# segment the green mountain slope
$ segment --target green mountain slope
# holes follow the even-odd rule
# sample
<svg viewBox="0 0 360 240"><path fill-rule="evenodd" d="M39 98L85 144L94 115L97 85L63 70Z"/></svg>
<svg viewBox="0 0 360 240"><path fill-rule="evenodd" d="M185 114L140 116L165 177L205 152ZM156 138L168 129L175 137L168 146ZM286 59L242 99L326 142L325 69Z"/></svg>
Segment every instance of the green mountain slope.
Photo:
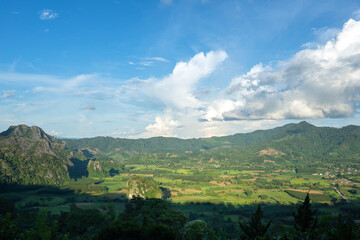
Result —
<svg viewBox="0 0 360 240"><path fill-rule="evenodd" d="M350 154L352 158L358 156L360 143L360 126L348 126L340 129L325 127L317 127L306 122L302 122L298 124L290 124L280 127L268 130L259 130L251 133L241 134L236 134L231 136L207 138L191 139L183 140L185 139L157 137L148 139L139 139L135 140L106 137L101 137L78 139L65 139L66 147L70 149L90 148L97 149L105 153L117 152L152 153L168 153L183 154L189 152L198 153L205 150L215 149L221 147L250 147L255 149L269 146L273 146L289 154L294 153L310 157L319 157L340 155L344 157Z"/></svg>
<svg viewBox="0 0 360 240"><path fill-rule="evenodd" d="M66 167L70 164L66 156L65 146L65 142L54 137L48 135L41 129L35 126L29 127L25 125L20 125L18 126L11 126L7 131L0 133L0 180L8 182L13 182L27 184L37 184L48 183L50 184L59 183L70 178Z"/></svg>

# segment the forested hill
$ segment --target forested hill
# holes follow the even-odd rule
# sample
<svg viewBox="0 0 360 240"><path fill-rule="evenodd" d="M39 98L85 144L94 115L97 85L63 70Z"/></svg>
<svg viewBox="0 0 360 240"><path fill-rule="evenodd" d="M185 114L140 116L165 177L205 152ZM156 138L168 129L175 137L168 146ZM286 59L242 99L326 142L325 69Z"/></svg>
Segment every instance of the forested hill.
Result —
<svg viewBox="0 0 360 240"><path fill-rule="evenodd" d="M0 134L0 181L23 183L25 184L32 183L59 183L69 178L67 167L70 163L67 156L69 152L65 150L65 142L47 134L41 129L35 126L29 127L25 125L21 125L17 126L12 126L7 130L1 133Z"/></svg>
<svg viewBox="0 0 360 240"><path fill-rule="evenodd" d="M104 153L119 152L158 153L162 152L169 153L183 154L189 152L197 153L198 152L224 146L231 146L242 147L258 145L276 145L282 149L291 147L300 148L307 148L317 146L321 152L340 150L340 153L346 151L359 151L360 141L360 127L352 125L343 128L317 127L304 121L297 124L289 124L276 128L268 130L260 130L243 134L241 133L229 136L193 139L185 139L157 137L146 139L128 139L105 137L101 137L77 139L65 139L66 147L70 149L90 148L97 149ZM292 146L297 144L299 146Z"/></svg>

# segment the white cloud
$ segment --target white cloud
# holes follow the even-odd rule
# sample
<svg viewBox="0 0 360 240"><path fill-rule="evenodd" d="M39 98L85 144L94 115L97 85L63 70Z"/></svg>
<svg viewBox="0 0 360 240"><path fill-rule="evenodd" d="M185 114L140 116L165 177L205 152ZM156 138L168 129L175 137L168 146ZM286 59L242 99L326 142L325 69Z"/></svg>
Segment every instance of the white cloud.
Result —
<svg viewBox="0 0 360 240"><path fill-rule="evenodd" d="M50 9L45 9L41 11L40 14L40 19L43 20L50 20L54 19L58 17L58 14L54 11Z"/></svg>
<svg viewBox="0 0 360 240"><path fill-rule="evenodd" d="M142 58L140 59L146 60L150 60L164 62L168 62L168 60L162 57L149 57L147 58Z"/></svg>
<svg viewBox="0 0 360 240"><path fill-rule="evenodd" d="M206 54L202 53L196 54L190 61L177 63L172 73L164 78L160 80L151 81L145 88L148 95L155 97L167 106L168 106L180 109L187 108L200 107L201 105L200 101L195 97L194 92L196 89L196 84L202 79L208 76L215 71L216 67L227 58L227 54L223 51L211 51Z"/></svg>
<svg viewBox="0 0 360 240"><path fill-rule="evenodd" d="M323 27L323 28L316 29L318 28L313 29L313 33L315 37L315 39L314 41L303 44L302 47L307 48L312 48L312 49L316 48L320 45L322 45L326 43L326 42L335 38L337 34L341 31L340 29L336 28Z"/></svg>
<svg viewBox="0 0 360 240"><path fill-rule="evenodd" d="M150 66L154 65L155 62L168 62L168 60L162 57L145 57L141 58L137 58L141 61L133 62L135 61L129 61L128 64L133 65L139 65L147 67Z"/></svg>
<svg viewBox="0 0 360 240"><path fill-rule="evenodd" d="M153 65L153 62L149 61L143 61L138 64L144 66L149 66Z"/></svg>
<svg viewBox="0 0 360 240"><path fill-rule="evenodd" d="M155 122L147 126L145 132L136 136L137 137L150 137L159 136L176 137L187 138L202 137L223 136L233 134L239 132L247 132L262 129L267 129L273 127L280 126L281 122L273 120L263 120L225 121L220 122L218 121L198 121L204 115L204 111L189 108L182 111L176 111L172 109L166 109L162 115L158 115L155 119Z"/></svg>
<svg viewBox="0 0 360 240"><path fill-rule="evenodd" d="M58 136L62 134L63 133L53 130L46 130L45 132L50 135L53 136Z"/></svg>
<svg viewBox="0 0 360 240"><path fill-rule="evenodd" d="M5 90L7 91L3 91L3 95L0 96L0 98L10 98L14 96L16 91L14 90Z"/></svg>
<svg viewBox="0 0 360 240"><path fill-rule="evenodd" d="M155 122L153 124L149 124L145 129L147 131L141 135L144 137L150 137L159 136L170 137L174 137L178 136L175 133L175 129L181 127L181 123L178 121L174 120L172 114L169 112L165 112L163 116L158 116L155 118Z"/></svg>
<svg viewBox="0 0 360 240"><path fill-rule="evenodd" d="M286 119L309 118L326 118L349 117L356 111L355 106L359 103L360 97L360 22L350 19L336 37L315 49L306 49L299 52L288 61L279 62L274 71L270 66L264 67L259 66L254 68L248 73L239 78L235 78L228 88L228 97L240 101L244 104L238 108L223 114L224 118L229 120L242 119Z"/></svg>
<svg viewBox="0 0 360 240"><path fill-rule="evenodd" d="M48 78L49 80L45 86L38 86L33 89L34 94L35 93L43 92L64 93L75 93L79 94L80 93L84 91L81 91L85 89L82 88L88 86L90 82L96 80L98 76L99 75L93 74L81 74L72 78L66 79L58 78L49 76ZM83 92L85 93L87 91L86 90ZM86 93L87 94L90 92Z"/></svg>

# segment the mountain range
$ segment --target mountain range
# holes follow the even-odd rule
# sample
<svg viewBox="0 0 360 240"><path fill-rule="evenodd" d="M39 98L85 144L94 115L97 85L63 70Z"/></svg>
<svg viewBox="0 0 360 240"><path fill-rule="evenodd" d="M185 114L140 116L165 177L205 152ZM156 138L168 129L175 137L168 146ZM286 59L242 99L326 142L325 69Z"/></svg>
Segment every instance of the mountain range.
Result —
<svg viewBox="0 0 360 240"><path fill-rule="evenodd" d="M289 124L269 130L259 130L251 133L237 134L229 136L193 139L185 139L161 137L157 137L146 139L129 139L105 137L100 137L77 139L59 139L45 133L41 128L34 126L30 127L25 125L12 126L0 134L0 181L25 184L60 184L71 179L75 173L92 169L97 170L99 175L105 168L100 163L100 158L103 165L108 167L106 171L110 169L116 170L116 161L109 156L116 154L126 157L147 153L167 153L181 155L192 154L193 158L207 152L225 152L236 151L240 153L249 153L246 158L258 158L261 151L277 151L287 159L300 159L310 161L360 161L360 127L352 125L341 128L317 127L304 121L297 124Z"/></svg>

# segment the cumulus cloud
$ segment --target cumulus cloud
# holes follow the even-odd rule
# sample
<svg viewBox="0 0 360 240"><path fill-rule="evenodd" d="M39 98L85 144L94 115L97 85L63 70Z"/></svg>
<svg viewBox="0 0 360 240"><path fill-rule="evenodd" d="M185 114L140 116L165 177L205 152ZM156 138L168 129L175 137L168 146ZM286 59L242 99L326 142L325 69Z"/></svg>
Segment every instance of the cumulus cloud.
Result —
<svg viewBox="0 0 360 240"><path fill-rule="evenodd" d="M205 54L201 52L197 54L187 62L178 62L174 68L171 74L161 79L150 79L146 80L134 79L126 86L127 90L127 95L133 95L136 91L138 104L143 106L150 103L154 104L166 109L165 112L155 117L155 122L147 126L146 131L141 137L158 136L178 136L179 128L185 133L188 129L183 127L182 123L186 126L191 126L191 130L196 125L202 124L198 121L203 117L204 111L200 109L208 105L204 102L200 101L197 96L198 94L196 87L200 80L207 77L216 70L217 66L227 58L227 54L223 51L211 51Z"/></svg>
<svg viewBox="0 0 360 240"><path fill-rule="evenodd" d="M45 9L41 11L40 14L40 19L43 20L50 20L54 19L58 17L58 14L54 11L50 9Z"/></svg>
<svg viewBox="0 0 360 240"><path fill-rule="evenodd" d="M240 102L238 107L222 114L225 120L262 119L287 119L310 118L327 118L350 117L356 110L356 105L360 100L360 21L350 20L343 25L342 31L338 33L336 37L315 49L306 49L299 52L288 61L280 62L275 67L258 65L253 68L246 74L233 80L228 89L228 97L234 101Z"/></svg>
<svg viewBox="0 0 360 240"><path fill-rule="evenodd" d="M173 119L173 115L169 112L165 112L162 116L157 116L154 123L150 124L145 128L146 132L141 135L144 137L162 136L167 137L173 137L177 136L174 130L181 127L181 123L180 122Z"/></svg>
<svg viewBox="0 0 360 240"><path fill-rule="evenodd" d="M194 94L196 84L202 79L208 76L215 71L216 67L227 58L227 54L223 51L211 51L206 54L202 53L197 54L187 62L181 62L177 63L172 73L163 79L152 81L147 87L146 91L168 106L180 109L187 108L200 107L201 103Z"/></svg>
<svg viewBox="0 0 360 240"><path fill-rule="evenodd" d="M143 80L136 78L129 80L120 90L121 95L125 96L124 100L131 104L137 105L142 107L163 108L171 108L179 110L187 108L191 108L202 107L203 103L196 97L197 93L196 85L200 82L200 80L205 78L215 71L217 66L227 58L227 54L223 51L211 51L205 54L201 52L197 54L187 62L178 62L174 68L172 73L162 78L152 78Z"/></svg>

